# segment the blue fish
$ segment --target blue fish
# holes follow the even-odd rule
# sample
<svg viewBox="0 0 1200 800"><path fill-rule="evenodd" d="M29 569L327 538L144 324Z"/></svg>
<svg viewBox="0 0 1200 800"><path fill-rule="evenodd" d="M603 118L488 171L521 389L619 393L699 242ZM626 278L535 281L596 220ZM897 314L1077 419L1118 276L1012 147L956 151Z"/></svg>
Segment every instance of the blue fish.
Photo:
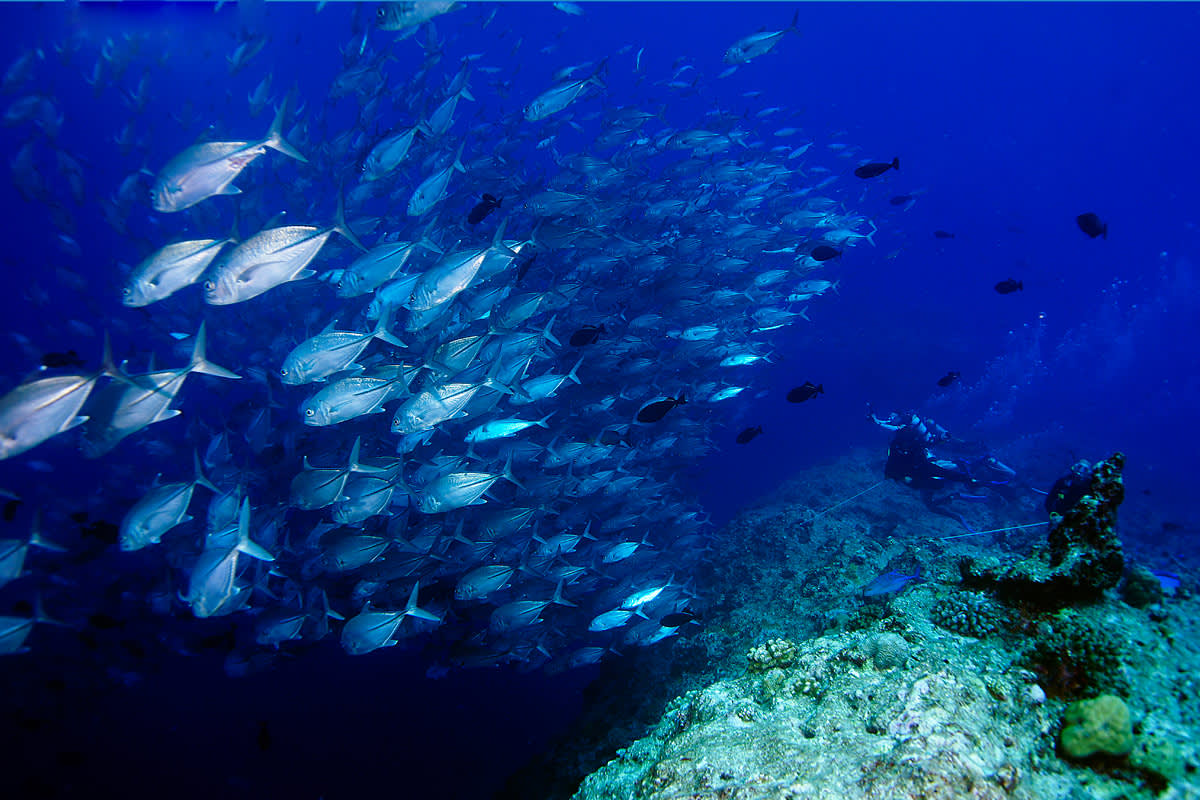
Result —
<svg viewBox="0 0 1200 800"><path fill-rule="evenodd" d="M906 575L897 571L890 571L879 576L862 588L863 597L876 597L895 594L904 589L910 581L919 579L920 573L919 567L913 575Z"/></svg>

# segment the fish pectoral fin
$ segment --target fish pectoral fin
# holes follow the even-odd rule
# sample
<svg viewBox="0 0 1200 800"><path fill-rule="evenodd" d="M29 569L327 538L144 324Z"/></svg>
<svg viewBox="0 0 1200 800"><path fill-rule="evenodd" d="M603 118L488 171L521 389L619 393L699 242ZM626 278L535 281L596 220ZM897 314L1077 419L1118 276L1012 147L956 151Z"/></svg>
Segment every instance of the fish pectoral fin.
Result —
<svg viewBox="0 0 1200 800"><path fill-rule="evenodd" d="M240 273L236 278L236 282L240 284L248 283L252 281L256 275L265 270L269 270L280 264L287 263L281 259L280 261L264 261L247 268Z"/></svg>
<svg viewBox="0 0 1200 800"><path fill-rule="evenodd" d="M85 423L91 418L88 416L79 416L67 422L59 429L59 433L65 432Z"/></svg>
<svg viewBox="0 0 1200 800"><path fill-rule="evenodd" d="M215 193L218 195L237 195L242 194L242 191L237 187L230 184L223 187L219 192Z"/></svg>
<svg viewBox="0 0 1200 800"><path fill-rule="evenodd" d="M312 277L317 274L315 270L309 269L303 269L291 278L290 281L298 281Z"/></svg>

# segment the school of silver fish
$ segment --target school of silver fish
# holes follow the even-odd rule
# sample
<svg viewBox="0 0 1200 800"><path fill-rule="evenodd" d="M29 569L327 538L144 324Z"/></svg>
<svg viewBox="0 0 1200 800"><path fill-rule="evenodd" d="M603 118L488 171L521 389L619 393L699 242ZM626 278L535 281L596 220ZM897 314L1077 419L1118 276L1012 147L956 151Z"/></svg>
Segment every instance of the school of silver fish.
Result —
<svg viewBox="0 0 1200 800"><path fill-rule="evenodd" d="M523 60L544 79L541 93L516 93L500 58L513 50L523 7L411 1L367 8L308 47L340 48L342 68L322 94L305 95L261 56L267 36L242 33L214 74L258 73L249 112L275 111L265 133L238 111L230 122L202 119L196 103L160 90L151 69L131 89L128 77L157 56L136 38L32 44L5 71L6 124L25 126L29 141L13 161L13 181L25 197L57 213L86 191L83 168L62 150L54 180L39 166L64 128L81 124L38 83L67 50L95 92L109 92L133 109L129 123L104 145L130 172L115 191L90 206L129 248L108 265L112 308L87 326L147 351L170 330L188 360L181 366L140 371L96 345L97 369L40 371L0 396L0 465L20 470L45 442L73 430L71 459L149 459L164 475L111 467L107 485L137 498L124 508L115 549L161 577L164 590L140 599L170 616L231 617L242 635L226 666L236 674L254 654L292 651L334 635L347 653L361 655L408 640L436 643L439 662L462 667L505 665L561 671L681 634L681 612L704 605L692 573L705 560L706 514L679 478L712 448L728 407L755 395L755 365L770 361L773 340L837 285L812 249L873 244L874 224L850 210L854 147L816 145L765 90L681 119L671 100L705 92L704 68L681 59L656 78L649 48L626 47L590 62L565 66L550 49ZM0 586L28 578L53 614L63 589L40 582L69 538L61 510L47 508L31 521L29 536L0 540ZM787 43L791 28L748 35L727 49L723 64L742 66ZM52 620L39 599L32 614L0 618L0 653L22 652L32 628ZM465 54L451 44L462 29L495 33L491 51ZM577 24L585 8L560 2L564 24ZM485 192L492 196L477 225L466 218ZM138 121L156 117L153 142Z"/></svg>

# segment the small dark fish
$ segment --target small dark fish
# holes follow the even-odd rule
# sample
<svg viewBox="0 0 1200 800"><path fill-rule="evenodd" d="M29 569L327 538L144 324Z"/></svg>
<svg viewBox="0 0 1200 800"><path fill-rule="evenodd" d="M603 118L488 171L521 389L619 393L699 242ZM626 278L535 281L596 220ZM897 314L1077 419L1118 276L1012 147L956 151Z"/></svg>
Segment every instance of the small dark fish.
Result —
<svg viewBox="0 0 1200 800"><path fill-rule="evenodd" d="M147 655L147 651L140 641L133 639L123 639L118 643L130 656L136 659L144 659Z"/></svg>
<svg viewBox="0 0 1200 800"><path fill-rule="evenodd" d="M264 720L260 720L258 724L258 729L256 737L256 743L260 752L268 752L272 746L272 737L269 724Z"/></svg>
<svg viewBox="0 0 1200 800"><path fill-rule="evenodd" d="M1023 289L1023 282L1010 278L996 284L994 288L997 293L1004 294L1009 294Z"/></svg>
<svg viewBox="0 0 1200 800"><path fill-rule="evenodd" d="M753 427L747 428L739 433L736 438L736 442L739 444L747 444L763 432L763 427L760 425Z"/></svg>
<svg viewBox="0 0 1200 800"><path fill-rule="evenodd" d="M1076 219L1079 229L1092 238L1102 237L1106 239L1108 227L1107 223L1102 222L1096 213L1089 213L1078 215Z"/></svg>
<svg viewBox="0 0 1200 800"><path fill-rule="evenodd" d="M909 582L918 579L920 574L919 569L912 575L906 575L897 571L890 571L877 577L864 587L861 594L866 597L877 597L897 593L907 586Z"/></svg>
<svg viewBox="0 0 1200 800"><path fill-rule="evenodd" d="M64 353L58 352L46 353L41 360L41 366L49 368L84 367L85 363L81 357L73 350L69 350Z"/></svg>
<svg viewBox="0 0 1200 800"><path fill-rule="evenodd" d="M794 388L788 392L787 397L788 402L799 403L815 397L820 394L824 394L823 384L819 385L815 385L811 382L806 382L802 385Z"/></svg>
<svg viewBox="0 0 1200 800"><path fill-rule="evenodd" d="M854 170L854 174L861 179L867 179L876 177L891 169L899 170L899 160L897 156L890 162L874 162L861 165Z"/></svg>
<svg viewBox="0 0 1200 800"><path fill-rule="evenodd" d="M811 254L812 258L817 261L822 262L841 256L842 252L828 245L819 245L813 249Z"/></svg>
<svg viewBox="0 0 1200 800"><path fill-rule="evenodd" d="M195 642L197 647L204 650L214 650L220 652L227 653L233 651L236 646L236 633L232 630L228 630L224 632L200 637Z"/></svg>
<svg viewBox="0 0 1200 800"><path fill-rule="evenodd" d="M119 527L116 525L104 520L97 520L81 530L82 535L92 537L107 544L114 544L118 541Z"/></svg>
<svg viewBox="0 0 1200 800"><path fill-rule="evenodd" d="M688 623L696 619L696 615L686 608L685 610L665 615L659 620L659 624L664 627L679 627Z"/></svg>
<svg viewBox="0 0 1200 800"><path fill-rule="evenodd" d="M1162 522L1162 530L1165 532L1172 532L1180 530L1184 527L1179 523L1168 521Z"/></svg>
<svg viewBox="0 0 1200 800"><path fill-rule="evenodd" d="M104 613L96 613L88 617L88 625L99 630L109 630L121 627L125 624L124 622Z"/></svg>
<svg viewBox="0 0 1200 800"><path fill-rule="evenodd" d="M890 198L889 203L894 206L901 206L913 201L913 195L909 194L904 195L898 195Z"/></svg>
<svg viewBox="0 0 1200 800"><path fill-rule="evenodd" d="M569 339L569 345L573 347L581 347L594 344L598 341L602 333L607 333L606 327L602 324L598 326L590 325L585 325L573 333Z"/></svg>
<svg viewBox="0 0 1200 800"><path fill-rule="evenodd" d="M473 225L477 224L483 220L495 210L501 207L502 200L485 193L479 203L472 208L468 215L467 220L469 224Z"/></svg>
<svg viewBox="0 0 1200 800"><path fill-rule="evenodd" d="M5 522L12 522L14 519L21 504L21 501L13 499L5 503L3 509L3 518Z"/></svg>
<svg viewBox="0 0 1200 800"><path fill-rule="evenodd" d="M938 239L954 239L956 234L943 230L939 229L934 231L934 237Z"/></svg>
<svg viewBox="0 0 1200 800"><path fill-rule="evenodd" d="M79 511L69 514L69 518L71 521L81 525L87 522L89 518L88 512L84 511Z"/></svg>
<svg viewBox="0 0 1200 800"><path fill-rule="evenodd" d="M535 254L520 264L518 268L515 282L519 284L533 264L536 259L536 254Z"/></svg>
<svg viewBox="0 0 1200 800"><path fill-rule="evenodd" d="M686 403L685 397L681 394L678 398L668 398L650 403L639 410L636 416L636 421L644 423L652 423L660 421L669 411L675 407Z"/></svg>
<svg viewBox="0 0 1200 800"><path fill-rule="evenodd" d="M960 372L952 370L945 375L937 381L937 385L941 387L948 387L957 381L960 377Z"/></svg>
<svg viewBox="0 0 1200 800"><path fill-rule="evenodd" d="M603 430L600 434L597 440L598 444L606 446L615 446L621 444L630 445L627 437L616 430Z"/></svg>

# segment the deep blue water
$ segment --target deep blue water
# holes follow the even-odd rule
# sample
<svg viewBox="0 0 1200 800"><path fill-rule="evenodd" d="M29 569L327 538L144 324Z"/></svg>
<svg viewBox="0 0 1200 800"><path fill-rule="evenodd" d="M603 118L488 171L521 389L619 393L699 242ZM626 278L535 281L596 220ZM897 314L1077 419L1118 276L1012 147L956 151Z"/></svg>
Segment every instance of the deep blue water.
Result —
<svg viewBox="0 0 1200 800"><path fill-rule="evenodd" d="M659 92L674 126L716 107L748 112L745 125L765 136L791 125L819 151L832 141L857 148L851 161L826 150L814 163L848 171L861 160L901 159L901 169L868 182L845 176L834 187L849 209L876 222L875 246L859 244L822 272L840 288L809 305L810 322L783 329L774 341L774 364L752 368L754 390L712 412L714 450L679 476L718 524L795 472L865 446L883 455L889 437L865 419L865 409L926 411L957 434L989 443L1035 486L1046 486L1076 455L1096 459L1124 450L1132 510L1184 526L1169 537L1150 527L1125 532L1132 548L1192 563L1197 517L1190 503L1200 445L1200 193L1200 113L1196 109L1200 9L1185 4L803 4L797 36L722 79L724 49L743 34L786 26L795 8L787 4L583 3L584 17L569 16L543 3L471 4L435 22L445 52L432 86L449 80L467 53L500 71L472 80L477 102L459 112L475 126L518 108L549 86L554 69L611 56L606 106L646 94L621 47L643 48L642 74L661 81L687 63L703 91ZM352 660L330 642L242 680L226 679L219 656L155 656L151 665L128 653L83 660L58 630L38 628L29 654L6 657L0 670L23 697L7 697L0 752L19 755L30 796L71 796L120 786L128 795L340 797L381 790L433 797L484 797L576 715L591 668L552 677L504 669L463 671L430 681L422 645ZM325 102L329 84L343 64L339 48L356 47L374 4L213 8L209 5L0 6L0 67L34 47L44 52L29 82L3 99L45 95L64 116L55 144L84 165L84 202L74 202L44 136L27 122L0 129L7 160L36 139L37 169L71 219L78 256L60 246L49 203L25 200L11 181L0 183L6 226L0 390L8 391L36 366L38 353L75 349L92 365L108 329L118 358L180 362L169 334L209 319L212 360L241 366L237 338L220 334L221 317L192 297L142 311L121 307L121 269L184 231L178 218L135 207L124 235L106 222L99 203L142 166L153 172L212 125L215 139L260 136L270 113L251 118L245 98L269 71L277 99L291 85L322 121L308 140L355 128L355 101ZM84 461L70 432L0 466L0 484L33 504L83 506L109 517L121 514L157 472L186 465L126 445L101 461ZM253 390L197 377L183 391L184 416L143 434L201 440L194 419L216 430ZM42 586L52 608L85 612L103 587L55 584L48 557L31 556L33 574L0 590L0 613L9 613ZM271 152L237 180L270 205L299 168ZM315 177L308 209L288 208L290 223L330 219L343 173ZM99 564L136 593L152 570L110 549ZM242 30L270 34L264 50L233 77L225 66ZM389 72L400 87L419 64L422 33L395 46ZM328 321L290 293L297 324L281 334L296 342ZM107 68L96 90L85 82L106 44L128 68L120 75ZM1076 227L1075 216L1090 210L1110 224L1107 239L1089 239ZM825 395L798 406L784 401L787 389L808 380L825 385ZM146 75L146 110L136 113L121 97ZM173 629L142 619L137 630L150 648ZM142 675L137 687L122 690L104 675L109 668ZM738 430L759 423L766 432L744 448L733 443ZM229 212L199 211L211 231L228 229ZM991 287L1009 276L1024 282L1024 291L1002 296ZM124 151L112 139L130 119L136 142ZM941 391L935 381L949 369L961 371L961 382ZM371 51L383 50L394 33L371 31ZM261 720L270 724L269 748L255 744ZM760 121L749 110L774 105L784 110ZM910 209L892 206L889 197L916 194ZM583 134L566 130L563 147L579 147ZM114 475L129 482L114 494Z"/></svg>

